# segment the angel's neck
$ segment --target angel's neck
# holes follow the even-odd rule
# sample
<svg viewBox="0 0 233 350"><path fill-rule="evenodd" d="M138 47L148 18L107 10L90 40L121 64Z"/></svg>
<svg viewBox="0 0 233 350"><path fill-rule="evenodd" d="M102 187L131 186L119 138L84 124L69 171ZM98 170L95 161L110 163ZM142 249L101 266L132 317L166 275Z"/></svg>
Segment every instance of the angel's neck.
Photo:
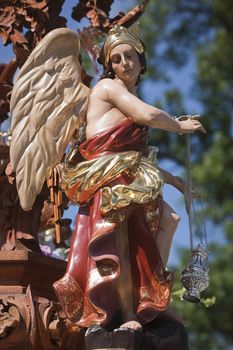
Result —
<svg viewBox="0 0 233 350"><path fill-rule="evenodd" d="M134 95L138 96L137 95L137 86L135 81L124 81L120 79L116 76L114 80L118 82L121 85L125 87L128 91Z"/></svg>

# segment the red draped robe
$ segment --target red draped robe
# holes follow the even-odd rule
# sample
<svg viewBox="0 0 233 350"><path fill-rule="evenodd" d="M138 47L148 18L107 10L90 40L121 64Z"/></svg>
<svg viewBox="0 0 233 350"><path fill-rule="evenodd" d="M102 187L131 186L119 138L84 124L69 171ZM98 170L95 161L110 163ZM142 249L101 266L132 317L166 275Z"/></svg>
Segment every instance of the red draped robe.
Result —
<svg viewBox="0 0 233 350"><path fill-rule="evenodd" d="M143 325L155 318L159 312L167 308L170 299L173 277L171 273L164 270L158 249L153 236L159 229L159 221L161 213L162 200L161 195L151 202L141 205L134 204L104 216L100 213L101 187L95 191L88 203L80 203L80 208L76 220L76 225L71 247L65 276L54 284L55 291L68 318L80 326L87 327L93 324L109 325L114 316L119 310L119 304L116 292L115 282L124 267L116 243L116 235L120 234L121 225L127 225L131 279L133 288L132 295L134 312ZM128 119L113 127L92 137L80 145L79 151L86 160L94 159L115 153L135 150L147 155L148 149L147 143L148 139L147 128L137 124ZM121 174L109 183L110 187L116 184L128 184L133 181L132 176Z"/></svg>

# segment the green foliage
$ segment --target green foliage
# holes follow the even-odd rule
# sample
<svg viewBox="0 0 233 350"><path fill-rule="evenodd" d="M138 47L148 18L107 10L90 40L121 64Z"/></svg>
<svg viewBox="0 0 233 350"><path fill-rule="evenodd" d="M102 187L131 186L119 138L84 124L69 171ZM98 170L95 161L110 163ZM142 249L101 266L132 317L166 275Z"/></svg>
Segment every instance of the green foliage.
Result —
<svg viewBox="0 0 233 350"><path fill-rule="evenodd" d="M203 158L201 162L194 167L195 182L201 184L203 194L205 199L208 204L208 211L206 214L216 223L223 223L231 218L232 218L233 200L232 194L233 184L233 178L230 170L233 169L233 139L221 131L214 132L214 140L212 145L207 151L203 151Z"/></svg>
<svg viewBox="0 0 233 350"><path fill-rule="evenodd" d="M154 98L156 105L175 115L190 113L184 109L186 101L182 101L182 92L169 85L169 69L174 67L178 69L188 63L190 59L194 60L196 68L192 90L192 98L196 100L201 109L202 121L207 130L207 134L192 135L193 172L194 182L203 194L206 210L204 215L212 223L213 229L217 229L222 236L220 242L210 245L210 286L202 295L202 304L193 304L180 300L181 291L180 275L181 271L187 263L188 259L183 257L181 265L177 272L173 305L183 317L189 329L191 349L206 350L232 349L233 339L233 325L232 321L233 299L233 275L231 271L231 265L233 258L233 179L232 175L233 163L233 128L232 124L233 110L233 2L229 0L152 0L146 13L141 22L143 39L146 43L148 54L152 55L148 63L151 82L165 81L168 87L163 99L158 101ZM151 142L160 147L160 156L174 160L180 165L184 164L185 156L185 146L184 137L157 131L151 133ZM211 307L204 307L212 303Z"/></svg>

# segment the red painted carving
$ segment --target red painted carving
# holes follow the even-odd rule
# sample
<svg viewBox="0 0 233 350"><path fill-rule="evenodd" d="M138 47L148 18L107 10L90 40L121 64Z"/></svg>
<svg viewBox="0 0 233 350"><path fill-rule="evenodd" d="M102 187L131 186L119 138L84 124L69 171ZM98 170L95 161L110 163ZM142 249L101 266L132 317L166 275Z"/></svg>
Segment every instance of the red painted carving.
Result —
<svg viewBox="0 0 233 350"><path fill-rule="evenodd" d="M83 332L78 327L66 320L60 308L55 301L55 296L52 289L52 283L64 273L66 262L57 260L34 253L22 251L15 251L13 252L0 252L0 262L1 266L0 273L0 350L24 349L45 350L76 350L74 349L84 350L83 341Z"/></svg>
<svg viewBox="0 0 233 350"><path fill-rule="evenodd" d="M17 64L15 60L11 60L8 64L0 64L0 123L7 119L8 118L9 106L12 88L13 86L13 77L17 68Z"/></svg>
<svg viewBox="0 0 233 350"><path fill-rule="evenodd" d="M119 12L118 15L113 18L109 18L109 14L113 0L103 0L105 1L97 0L93 1L85 0L80 0L78 5L73 8L72 17L79 22L85 17L88 18L93 28L99 29L103 32L107 32L115 24L120 24L128 27L134 24L144 11L146 7L150 0L145 0L139 5L138 5L126 14Z"/></svg>
<svg viewBox="0 0 233 350"><path fill-rule="evenodd" d="M1 2L0 17L0 35L5 45L12 43L17 59L19 66L22 66L31 51L43 37L48 32L55 28L66 26L66 18L59 16L64 0L51 1L47 0L5 0ZM23 28L25 31L25 27L28 31L23 35Z"/></svg>

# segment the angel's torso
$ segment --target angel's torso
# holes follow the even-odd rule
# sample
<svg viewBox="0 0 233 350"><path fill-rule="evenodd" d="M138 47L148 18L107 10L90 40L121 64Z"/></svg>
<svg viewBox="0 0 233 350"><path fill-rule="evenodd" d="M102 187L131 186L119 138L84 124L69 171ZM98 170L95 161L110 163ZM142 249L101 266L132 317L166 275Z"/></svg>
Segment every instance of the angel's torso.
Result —
<svg viewBox="0 0 233 350"><path fill-rule="evenodd" d="M97 84L91 91L90 95L89 104L87 115L86 137L87 139L91 137L112 127L117 125L127 118L121 111L115 108L111 100L106 96L106 92L103 91L101 84ZM117 93L118 84L116 82L116 95Z"/></svg>

